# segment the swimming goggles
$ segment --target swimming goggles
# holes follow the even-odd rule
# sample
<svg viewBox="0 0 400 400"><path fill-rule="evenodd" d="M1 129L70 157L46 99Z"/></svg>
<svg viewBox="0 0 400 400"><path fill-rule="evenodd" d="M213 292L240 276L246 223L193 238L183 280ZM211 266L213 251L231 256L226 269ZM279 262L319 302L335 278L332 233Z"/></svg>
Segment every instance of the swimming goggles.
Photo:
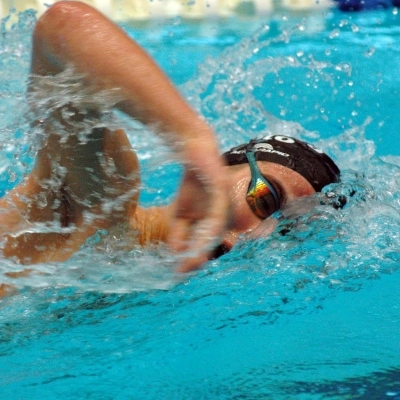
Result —
<svg viewBox="0 0 400 400"><path fill-rule="evenodd" d="M256 162L254 152L250 151L245 153L250 167L251 175L251 179L246 196L246 200L249 206L255 215L262 219L266 219L268 217L280 208L280 202L278 194L272 185L261 173Z"/></svg>

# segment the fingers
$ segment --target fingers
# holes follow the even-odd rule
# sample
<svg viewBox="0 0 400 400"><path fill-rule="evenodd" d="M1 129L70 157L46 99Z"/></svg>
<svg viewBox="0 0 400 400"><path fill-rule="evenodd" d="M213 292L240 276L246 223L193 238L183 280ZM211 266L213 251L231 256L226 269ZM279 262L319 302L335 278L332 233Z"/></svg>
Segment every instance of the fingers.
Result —
<svg viewBox="0 0 400 400"><path fill-rule="evenodd" d="M180 228L179 237L174 238L178 243L177 251L184 252L182 255L181 260L177 268L177 272L189 272L199 268L210 259L210 256L213 250L221 240L225 226L225 215L221 214L218 218L212 217L193 224L189 223L189 221L179 221Z"/></svg>
<svg viewBox="0 0 400 400"><path fill-rule="evenodd" d="M178 265L176 271L184 273L199 269L202 265L208 261L208 256L211 251L212 246L211 243L215 243L215 236L214 239L204 230L199 229L188 220L180 219L175 222L172 228L173 230L173 234L170 238L169 245L174 252L180 253ZM206 221L201 221L205 224L209 223Z"/></svg>
<svg viewBox="0 0 400 400"><path fill-rule="evenodd" d="M168 244L172 251L180 253L188 250L189 246L188 241L189 236L190 238L190 232L189 234L190 227L187 220L183 219L176 219L171 227L171 233L168 239Z"/></svg>
<svg viewBox="0 0 400 400"><path fill-rule="evenodd" d="M198 259L203 262L207 261L209 255L216 245L220 242L224 229L224 224L219 221L224 221L224 214L221 219L213 217L199 221L194 222L186 219L180 219L175 221L171 228L173 234L170 235L168 245L174 252L185 253L182 257L193 260ZM193 263L194 261L189 262Z"/></svg>
<svg viewBox="0 0 400 400"><path fill-rule="evenodd" d="M220 242L225 230L229 207L229 203L227 193L225 189L224 177L223 173L219 174L214 174L214 179L201 179L192 172L188 171L185 175L181 191L176 201L176 206L175 215L171 222L168 244L173 251L183 253L181 261L178 267L178 272L187 272L199 268L208 260L210 255L215 247Z"/></svg>
<svg viewBox="0 0 400 400"><path fill-rule="evenodd" d="M178 266L176 270L177 272L182 273L187 273L195 270L198 269L204 264L208 261L208 257L204 254L200 254L199 256L191 258L185 258Z"/></svg>

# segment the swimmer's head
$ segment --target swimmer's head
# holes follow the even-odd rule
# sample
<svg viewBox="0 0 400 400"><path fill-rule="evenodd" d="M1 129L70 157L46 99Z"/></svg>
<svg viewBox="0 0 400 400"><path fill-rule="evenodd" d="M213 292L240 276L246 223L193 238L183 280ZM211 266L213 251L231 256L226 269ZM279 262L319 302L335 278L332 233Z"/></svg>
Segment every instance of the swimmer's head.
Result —
<svg viewBox="0 0 400 400"><path fill-rule="evenodd" d="M228 166L238 166L238 168L230 168L228 175L230 182L231 211L227 232L220 245L216 247L210 258L217 258L230 250L241 235L253 232L264 220L272 215L289 201L321 191L324 186L339 181L340 171L330 157L307 143L287 136L276 135L253 140L248 143L235 147L223 154ZM239 164L248 164L249 168L242 168ZM265 164L259 162L265 160Z"/></svg>
<svg viewBox="0 0 400 400"><path fill-rule="evenodd" d="M246 154L253 153L255 160L276 163L293 170L303 176L309 182L316 192L320 192L326 185L339 181L340 173L339 169L330 157L310 144L288 136L275 135L273 136L268 136L258 139L253 139L248 143L233 148L223 154L228 165L235 165L249 162Z"/></svg>

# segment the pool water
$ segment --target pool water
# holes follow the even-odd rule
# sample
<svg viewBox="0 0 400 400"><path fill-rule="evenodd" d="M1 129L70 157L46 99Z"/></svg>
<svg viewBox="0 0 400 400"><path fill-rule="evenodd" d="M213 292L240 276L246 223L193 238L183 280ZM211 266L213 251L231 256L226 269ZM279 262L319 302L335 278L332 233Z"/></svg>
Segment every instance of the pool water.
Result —
<svg viewBox="0 0 400 400"><path fill-rule="evenodd" d="M161 248L127 250L119 246L119 241L100 232L66 263L37 265L42 274L18 280L19 294L0 301L0 394L6 399L400 399L399 285L400 281L400 161L398 104L400 47L398 9L346 14L334 10L321 14L276 13L268 20L209 21L191 25L180 19L138 28L127 25L123 27L147 48L194 106L212 122L223 149L265 132L281 132L309 140L328 151L343 171L342 182L327 189L335 196L344 195L349 200L343 210L320 204L319 197L300 200L275 216L279 223L275 233L255 240L244 238L233 251L185 278L172 272L176 259ZM23 15L12 31L3 32L1 43L0 131L0 187L3 192L19 181L32 164L35 135L29 134L25 90L29 61L29 37L34 21L29 13ZM114 121L125 126L139 154L144 174L143 204L162 203L173 197L181 171L167 150L151 133L139 140L142 129L118 114ZM2 260L0 272L20 268L9 260ZM258 230L268 231L268 220Z"/></svg>

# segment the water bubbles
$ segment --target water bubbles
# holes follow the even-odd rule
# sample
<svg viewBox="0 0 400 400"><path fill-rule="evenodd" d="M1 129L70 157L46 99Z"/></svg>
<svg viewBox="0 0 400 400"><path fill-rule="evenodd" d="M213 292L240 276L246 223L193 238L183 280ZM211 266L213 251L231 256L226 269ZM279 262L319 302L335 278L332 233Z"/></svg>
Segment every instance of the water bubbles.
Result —
<svg viewBox="0 0 400 400"><path fill-rule="evenodd" d="M375 53L376 49L375 47L371 46L371 47L367 49L364 53L365 58L366 57L370 57Z"/></svg>
<svg viewBox="0 0 400 400"><path fill-rule="evenodd" d="M10 183L12 183L16 182L17 178L18 178L18 174L9 167L6 169L8 169L9 179L8 179Z"/></svg>
<svg viewBox="0 0 400 400"><path fill-rule="evenodd" d="M339 37L340 33L340 30L339 29L335 29L333 30L332 30L328 37L330 38L328 39L334 39L338 37Z"/></svg>
<svg viewBox="0 0 400 400"><path fill-rule="evenodd" d="M344 72L347 76L351 76L352 69L351 64L344 62L340 62L334 66L334 69L337 71Z"/></svg>

